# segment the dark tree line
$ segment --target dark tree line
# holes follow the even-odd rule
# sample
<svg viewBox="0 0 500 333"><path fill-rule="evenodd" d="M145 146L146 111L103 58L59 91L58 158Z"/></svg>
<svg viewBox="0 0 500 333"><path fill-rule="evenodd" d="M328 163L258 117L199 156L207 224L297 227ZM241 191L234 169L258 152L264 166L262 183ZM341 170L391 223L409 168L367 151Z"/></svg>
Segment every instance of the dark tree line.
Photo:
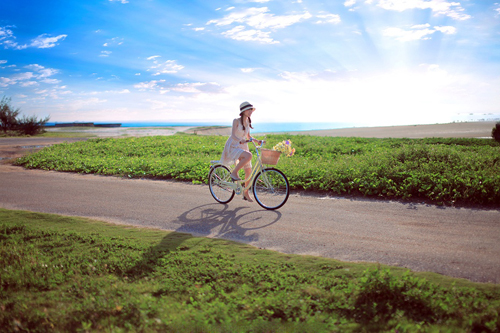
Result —
<svg viewBox="0 0 500 333"><path fill-rule="evenodd" d="M492 138L496 141L500 143L500 122L497 122L495 126L492 130Z"/></svg>

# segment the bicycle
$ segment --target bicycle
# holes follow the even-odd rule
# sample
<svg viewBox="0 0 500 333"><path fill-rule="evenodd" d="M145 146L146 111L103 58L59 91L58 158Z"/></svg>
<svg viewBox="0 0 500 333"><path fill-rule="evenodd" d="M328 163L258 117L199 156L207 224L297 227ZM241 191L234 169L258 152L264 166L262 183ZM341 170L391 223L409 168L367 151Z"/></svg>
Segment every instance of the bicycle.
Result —
<svg viewBox="0 0 500 333"><path fill-rule="evenodd" d="M272 210L278 209L284 205L287 201L289 196L289 183L287 178L283 172L273 167L264 167L264 163L273 165L277 164L279 158L280 152L263 149L264 141L258 147L251 139L245 142L253 142L256 152L257 160L248 178L240 181L234 181L230 178L231 170L218 161L211 161L211 166L209 174L209 186L211 194L216 201L222 204L227 204L234 198L235 194L242 195L244 191L252 189L253 194L258 204L265 209ZM249 181L247 188L242 185Z"/></svg>

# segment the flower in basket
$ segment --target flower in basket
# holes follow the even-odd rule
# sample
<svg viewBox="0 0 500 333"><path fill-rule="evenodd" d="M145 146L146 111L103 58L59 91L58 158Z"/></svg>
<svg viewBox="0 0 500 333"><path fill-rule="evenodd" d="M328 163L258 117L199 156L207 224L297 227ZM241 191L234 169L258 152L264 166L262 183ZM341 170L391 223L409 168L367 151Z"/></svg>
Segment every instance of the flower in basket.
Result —
<svg viewBox="0 0 500 333"><path fill-rule="evenodd" d="M291 140L285 140L281 142L280 142L273 147L273 150L281 152L283 154L284 154L288 157L289 157L293 156L295 152L295 148L293 148L291 147L292 143Z"/></svg>

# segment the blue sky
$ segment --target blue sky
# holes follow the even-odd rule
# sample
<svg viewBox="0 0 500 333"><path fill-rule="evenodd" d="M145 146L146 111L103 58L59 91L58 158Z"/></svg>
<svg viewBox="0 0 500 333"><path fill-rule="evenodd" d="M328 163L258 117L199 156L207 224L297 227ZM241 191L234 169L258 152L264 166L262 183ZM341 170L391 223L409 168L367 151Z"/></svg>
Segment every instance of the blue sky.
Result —
<svg viewBox="0 0 500 333"><path fill-rule="evenodd" d="M230 123L238 114L238 105L246 100L256 105L253 122L329 122L375 125L414 124L500 118L500 4L493 1L399 0L362 0L330 1L306 0L284 1L272 0L192 1L129 0L47 1L16 0L0 2L0 96L8 96L25 114L50 115L52 121L172 121L211 122Z"/></svg>

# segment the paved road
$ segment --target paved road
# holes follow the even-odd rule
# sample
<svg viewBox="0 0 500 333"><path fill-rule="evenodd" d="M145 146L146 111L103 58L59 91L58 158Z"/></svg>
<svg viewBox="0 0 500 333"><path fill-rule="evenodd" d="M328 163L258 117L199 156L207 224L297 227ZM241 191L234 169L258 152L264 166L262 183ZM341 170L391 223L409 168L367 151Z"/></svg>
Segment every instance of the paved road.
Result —
<svg viewBox="0 0 500 333"><path fill-rule="evenodd" d="M296 194L292 195L286 205L278 211L265 211L256 204L247 203L237 197L227 205L218 204L212 199L207 186L167 181L135 180L89 175L83 175L24 169L8 165L0 165L0 207L95 218L114 222L172 230L204 236L224 238L251 244L258 247L277 250L282 252L323 256L349 261L369 261L405 267L419 271L430 271L480 282L500 283L500 211L494 210L443 208L420 204L311 196Z"/></svg>

